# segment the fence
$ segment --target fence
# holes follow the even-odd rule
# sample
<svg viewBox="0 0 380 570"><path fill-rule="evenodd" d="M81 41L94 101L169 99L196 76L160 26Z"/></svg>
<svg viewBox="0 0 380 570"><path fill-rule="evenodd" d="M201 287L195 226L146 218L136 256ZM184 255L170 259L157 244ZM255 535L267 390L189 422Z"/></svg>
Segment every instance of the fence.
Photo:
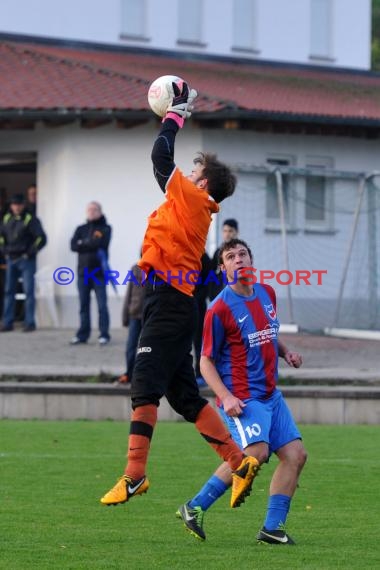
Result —
<svg viewBox="0 0 380 570"><path fill-rule="evenodd" d="M379 306L380 286L379 282L380 246L378 234L380 219L380 191L376 184L380 178L377 172L368 174L333 170L329 164L312 164L303 169L290 167L279 160L265 167L246 165L235 165L239 183L234 196L222 203L216 226L219 237L224 218L236 218L239 223L239 236L251 245L254 255L254 266L259 269L273 271L276 277L266 281L276 289L280 321L287 323L295 323L305 330L315 331L330 327L362 329L380 329L380 315ZM319 276L322 283L318 284L318 274L312 274L308 284L300 280L296 285L296 271L314 271L327 271ZM278 273L288 269L293 274L293 281L288 285L280 284L287 281L286 273Z"/></svg>

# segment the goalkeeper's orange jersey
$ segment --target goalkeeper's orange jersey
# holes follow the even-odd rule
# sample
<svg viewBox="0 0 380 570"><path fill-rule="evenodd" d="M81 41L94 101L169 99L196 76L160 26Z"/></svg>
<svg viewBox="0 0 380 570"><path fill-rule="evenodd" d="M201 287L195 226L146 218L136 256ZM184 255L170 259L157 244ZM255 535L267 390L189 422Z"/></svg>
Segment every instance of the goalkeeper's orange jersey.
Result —
<svg viewBox="0 0 380 570"><path fill-rule="evenodd" d="M207 236L211 220L211 214L219 211L219 207L206 191L196 187L176 166L166 185L166 201L148 217L148 227L145 234L142 251L142 257L138 264L142 270L148 273L150 269L154 269L160 278L187 295L192 296L194 286L191 281L196 282L197 276L188 272L201 270L201 257L204 253Z"/></svg>

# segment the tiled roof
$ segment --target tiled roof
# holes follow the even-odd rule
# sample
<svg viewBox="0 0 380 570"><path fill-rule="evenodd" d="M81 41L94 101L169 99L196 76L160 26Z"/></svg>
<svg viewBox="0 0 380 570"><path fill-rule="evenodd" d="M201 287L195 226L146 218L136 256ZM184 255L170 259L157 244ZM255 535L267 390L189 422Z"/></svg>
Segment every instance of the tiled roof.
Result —
<svg viewBox="0 0 380 570"><path fill-rule="evenodd" d="M180 75L199 91L196 108L197 116L211 117L257 114L293 117L300 116L314 120L319 119L353 122L380 122L380 76L346 71L337 72L315 68L308 68L210 60L147 54L137 52L74 48L56 45L2 41L0 45L0 111L15 110L53 111L58 109L77 110L139 112L149 111L146 95L148 84L158 76L166 74Z"/></svg>

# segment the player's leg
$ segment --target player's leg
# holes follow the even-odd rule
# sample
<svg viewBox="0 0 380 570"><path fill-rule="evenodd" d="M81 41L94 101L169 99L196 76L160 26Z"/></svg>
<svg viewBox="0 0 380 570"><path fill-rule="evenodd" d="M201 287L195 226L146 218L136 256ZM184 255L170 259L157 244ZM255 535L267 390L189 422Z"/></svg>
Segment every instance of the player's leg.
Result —
<svg viewBox="0 0 380 570"><path fill-rule="evenodd" d="M191 345L191 337L189 337L188 352L169 385L167 395L170 405L188 421L194 423L196 428L202 436L223 460L227 461L233 472L232 479L231 508L238 507L250 493L253 481L259 469L259 464L256 459L245 455L234 441L217 413L205 399L200 396L194 373L190 351Z"/></svg>
<svg viewBox="0 0 380 570"><path fill-rule="evenodd" d="M177 291L166 284L155 286L147 283L146 300L144 307L143 327L138 345L137 356L133 373L131 390L132 410L126 468L123 476L117 483L100 501L105 505L127 502L132 496L145 492L150 485L146 476L146 467L155 425L157 421L157 410L161 397L166 393L169 382L183 359L192 337L193 299Z"/></svg>
<svg viewBox="0 0 380 570"><path fill-rule="evenodd" d="M200 370L200 363L202 343L203 329L203 324L206 312L207 307L206 300L202 298L197 298L196 300L198 309L197 320L196 326L194 334L194 342L195 364L195 373L198 385L205 385L205 382L202 377Z"/></svg>
<svg viewBox="0 0 380 570"><path fill-rule="evenodd" d="M300 434L289 409L281 394L276 400L273 410L272 425L270 436L270 448L278 455L279 463L273 475L270 487L267 511L263 527L257 535L258 541L273 544L294 544L294 542L285 531L285 526L292 499L298 483L299 476L306 461L307 455Z"/></svg>
<svg viewBox="0 0 380 570"><path fill-rule="evenodd" d="M132 378L132 386L131 390L132 406L130 429L128 441L127 464L123 475L112 489L102 497L101 503L107 505L113 505L126 502L136 495L145 493L149 487L149 482L146 476L146 467L152 438L157 420L157 410L159 402L165 391L166 373L160 357L160 342L156 337L152 338L141 336L138 351Z"/></svg>
<svg viewBox="0 0 380 570"><path fill-rule="evenodd" d="M126 374L129 375L129 379L133 378L132 377L136 358L136 353L139 339L141 331L141 327L142 323L141 319L132 318L130 319L128 339L126 347Z"/></svg>
<svg viewBox="0 0 380 570"><path fill-rule="evenodd" d="M179 507L176 513L177 517L182 519L187 530L198 539L205 540L206 536L203 527L204 516L206 512L230 487L232 483L232 471L227 462L223 462L194 497L189 501ZM260 443L255 445L250 446L244 450L245 454L251 456L257 460L260 465L264 462L268 452L268 446L264 443Z"/></svg>
<svg viewBox="0 0 380 570"><path fill-rule="evenodd" d="M270 420L270 413L268 413L265 405L258 402L247 402L242 415L238 418L232 418L221 412L224 420L235 442L244 453L256 459L260 465L267 460L269 449L268 444L265 440L269 440ZM225 492L232 484L232 471L228 463L224 462L218 468L197 494L190 501L178 508L177 516L182 519L187 529L195 536L203 540L206 538L203 529L203 520L204 514ZM252 428L255 423L258 427Z"/></svg>

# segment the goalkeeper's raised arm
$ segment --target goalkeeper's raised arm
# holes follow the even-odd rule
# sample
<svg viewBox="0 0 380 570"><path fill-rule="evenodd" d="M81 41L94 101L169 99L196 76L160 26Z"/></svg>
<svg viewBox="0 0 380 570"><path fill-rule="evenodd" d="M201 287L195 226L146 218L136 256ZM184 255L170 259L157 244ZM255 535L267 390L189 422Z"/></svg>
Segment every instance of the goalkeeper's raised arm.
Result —
<svg viewBox="0 0 380 570"><path fill-rule="evenodd" d="M167 181L168 181L176 166L174 162L174 148L175 138L179 128L183 127L185 119L191 117L192 103L197 94L195 90L189 90L188 84L184 82L180 86L174 82L167 85L167 89L172 95L172 101L162 122L163 123L158 136L154 144L151 157L153 164L154 174L163 192L165 192Z"/></svg>

